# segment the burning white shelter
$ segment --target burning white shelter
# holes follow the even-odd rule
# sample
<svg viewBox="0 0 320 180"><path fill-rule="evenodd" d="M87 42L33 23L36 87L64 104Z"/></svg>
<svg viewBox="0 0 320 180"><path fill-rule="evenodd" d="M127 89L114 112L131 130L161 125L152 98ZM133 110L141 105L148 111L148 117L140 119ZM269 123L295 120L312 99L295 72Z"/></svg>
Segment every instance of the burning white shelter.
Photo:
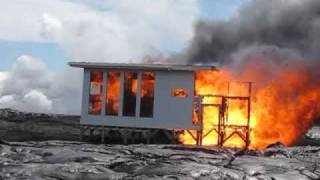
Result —
<svg viewBox="0 0 320 180"><path fill-rule="evenodd" d="M207 70L213 68L209 66L173 65L147 64L129 64L105 63L70 62L69 66L84 68L83 88L81 118L80 122L81 126L94 126L110 128L130 128L131 130L139 128L160 129L167 129L172 130L176 129L185 130L200 130L199 124L193 123L192 115L193 111L194 85L194 71L199 70Z"/></svg>
<svg viewBox="0 0 320 180"><path fill-rule="evenodd" d="M195 72L202 70L211 70L216 68L208 65L174 65L152 64L129 64L107 63L71 62L70 66L84 68L82 107L80 124L84 131L89 129L98 130L101 132L103 142L105 136L105 132L109 132L115 129L119 131L125 142L127 137L136 132L143 132L145 138L152 136L152 130L162 129L174 131L177 130L185 130L192 135L197 144L202 144L202 139L210 133L218 132L218 144L223 145L224 140L228 139L236 133L248 144L248 139L249 135L248 125L240 126L226 123L228 115L227 106L228 99L238 99L248 101L248 109L250 109L250 97L246 97L218 95L201 95L199 96L195 94ZM212 130L203 135L202 121L204 108L211 106L219 109L218 121L212 123ZM217 98L220 103L206 104L202 102L203 96ZM225 135L226 129L232 129L230 137ZM191 134L190 130L197 131L196 135ZM195 113L198 118L195 119Z"/></svg>
<svg viewBox="0 0 320 180"><path fill-rule="evenodd" d="M86 125L96 125L137 128L154 128L199 130L199 127L192 123L192 108L194 93L194 70L207 70L213 68L208 66L172 65L148 64L127 64L103 63L71 62L69 66L84 68L83 89L81 119L81 124Z"/></svg>

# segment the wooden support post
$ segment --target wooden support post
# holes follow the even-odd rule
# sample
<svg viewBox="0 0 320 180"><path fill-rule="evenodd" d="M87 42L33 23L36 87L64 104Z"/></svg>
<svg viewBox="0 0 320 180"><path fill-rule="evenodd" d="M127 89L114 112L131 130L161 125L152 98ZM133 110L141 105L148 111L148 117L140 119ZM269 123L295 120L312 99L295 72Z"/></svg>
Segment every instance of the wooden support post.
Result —
<svg viewBox="0 0 320 180"><path fill-rule="evenodd" d="M199 136L200 138L199 133L201 131L197 131L196 134L196 145L199 145Z"/></svg>
<svg viewBox="0 0 320 180"><path fill-rule="evenodd" d="M247 120L248 118L247 125L246 140L246 147L245 147L247 150L250 144L250 127L251 111L251 100L252 86L252 82L249 82L249 88L248 103L248 112L247 116L248 114Z"/></svg>
<svg viewBox="0 0 320 180"><path fill-rule="evenodd" d="M110 130L109 128L105 128L104 131L105 137L107 137L107 139L108 139L110 135L109 136Z"/></svg>
<svg viewBox="0 0 320 180"><path fill-rule="evenodd" d="M127 138L130 143L134 143L136 139L133 133L134 132L136 131L133 129L129 129L125 132L127 132Z"/></svg>
<svg viewBox="0 0 320 180"><path fill-rule="evenodd" d="M101 143L104 143L105 139L105 130L103 126L101 129Z"/></svg>
<svg viewBox="0 0 320 180"><path fill-rule="evenodd" d="M202 144L202 131L197 131L196 138L196 144L199 146L203 145Z"/></svg>
<svg viewBox="0 0 320 180"><path fill-rule="evenodd" d="M156 130L150 130L149 133L150 133L149 136L149 140L150 142L154 142L156 141L152 141L152 138L157 135L157 134L159 131L159 129L154 129Z"/></svg>
<svg viewBox="0 0 320 180"><path fill-rule="evenodd" d="M120 134L122 135L123 143L123 144L127 145L128 143L127 130L120 130Z"/></svg>
<svg viewBox="0 0 320 180"><path fill-rule="evenodd" d="M123 138L123 142L126 146L128 143L128 141L127 132L125 132Z"/></svg>
<svg viewBox="0 0 320 180"><path fill-rule="evenodd" d="M150 144L150 134L151 134L149 129L146 133L145 131L146 143L149 144Z"/></svg>
<svg viewBox="0 0 320 180"><path fill-rule="evenodd" d="M204 107L202 103L203 103L203 97L201 97L200 104L200 129L201 130L197 131L197 145L201 146L202 145L202 141L203 135L202 136L203 128L203 117Z"/></svg>
<svg viewBox="0 0 320 180"><path fill-rule="evenodd" d="M200 134L199 141L199 145L202 146L202 143L203 135L201 130L199 133Z"/></svg>
<svg viewBox="0 0 320 180"><path fill-rule="evenodd" d="M94 129L91 127L89 129L89 136L92 137Z"/></svg>
<svg viewBox="0 0 320 180"><path fill-rule="evenodd" d="M82 141L83 139L83 129L81 125L80 124L80 129L79 140Z"/></svg>
<svg viewBox="0 0 320 180"><path fill-rule="evenodd" d="M174 144L178 143L176 141L176 135L175 130L172 130L172 139Z"/></svg>
<svg viewBox="0 0 320 180"><path fill-rule="evenodd" d="M174 138L173 137L173 133L169 133L168 131L164 131L164 134L168 137L169 141L170 139L172 143L175 144L176 143Z"/></svg>

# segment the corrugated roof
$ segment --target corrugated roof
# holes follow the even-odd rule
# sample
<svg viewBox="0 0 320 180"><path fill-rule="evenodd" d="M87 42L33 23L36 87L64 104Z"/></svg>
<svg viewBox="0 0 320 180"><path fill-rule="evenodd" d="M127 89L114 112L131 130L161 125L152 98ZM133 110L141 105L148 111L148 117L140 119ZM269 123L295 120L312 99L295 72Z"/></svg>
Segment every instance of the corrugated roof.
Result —
<svg viewBox="0 0 320 180"><path fill-rule="evenodd" d="M70 67L89 68L106 69L110 69L139 70L152 70L173 71L188 71L203 70L207 70L216 69L215 66L205 65L192 65L172 64L146 64L126 63L108 63L88 62L69 62Z"/></svg>

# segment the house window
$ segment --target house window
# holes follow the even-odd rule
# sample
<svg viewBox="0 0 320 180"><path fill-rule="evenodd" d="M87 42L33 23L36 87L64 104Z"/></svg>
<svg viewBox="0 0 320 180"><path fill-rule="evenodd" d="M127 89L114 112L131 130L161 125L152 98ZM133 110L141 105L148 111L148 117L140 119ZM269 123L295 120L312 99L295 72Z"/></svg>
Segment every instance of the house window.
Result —
<svg viewBox="0 0 320 180"><path fill-rule="evenodd" d="M188 90L183 88L172 88L171 93L172 96L177 97L185 98L188 97Z"/></svg>
<svg viewBox="0 0 320 180"><path fill-rule="evenodd" d="M107 92L106 97L106 115L112 115L117 116L119 111L120 93L120 72L108 72L107 75L106 92Z"/></svg>
<svg viewBox="0 0 320 180"><path fill-rule="evenodd" d="M96 70L90 72L90 82L89 101L89 108L88 110L89 114L99 114L101 113L102 99L102 86L103 76L103 72Z"/></svg>
<svg viewBox="0 0 320 180"><path fill-rule="evenodd" d="M123 104L123 116L135 116L136 108L136 102L137 84L137 73L135 72L125 72L124 75L124 85Z"/></svg>
<svg viewBox="0 0 320 180"><path fill-rule="evenodd" d="M141 93L140 112L140 117L153 117L154 96L155 77L154 73L152 72L144 72L142 73L141 86Z"/></svg>

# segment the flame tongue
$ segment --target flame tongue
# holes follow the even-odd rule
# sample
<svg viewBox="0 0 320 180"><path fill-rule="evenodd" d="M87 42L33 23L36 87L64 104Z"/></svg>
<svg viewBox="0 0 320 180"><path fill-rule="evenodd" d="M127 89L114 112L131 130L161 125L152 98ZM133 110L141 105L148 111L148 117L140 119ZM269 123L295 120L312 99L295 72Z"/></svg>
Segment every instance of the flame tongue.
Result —
<svg viewBox="0 0 320 180"><path fill-rule="evenodd" d="M196 72L196 94L200 95L207 94L225 94L226 90L226 82L234 80L246 80L255 82L251 103L252 103L251 111L250 132L250 149L262 149L273 143L280 142L288 146L294 144L310 127L314 119L320 115L320 84L315 82L314 74L304 65L296 66L281 67L276 70L264 65L247 65L242 71L240 75L233 73L230 69L226 69L219 71L200 71ZM227 123L235 125L242 125L246 123L247 110L245 105L242 102L233 100L228 103L228 119ZM211 107L206 107L203 112L203 135L212 129L213 124L217 124L219 114L217 108ZM233 136L224 143L224 146L233 147L244 147L244 142L239 136ZM203 145L217 145L217 133L211 133L203 139ZM242 95L246 93L247 89L240 86L230 86L230 95ZM181 141L185 144L193 144L195 143L188 133L184 133L181 137ZM213 103L213 99L208 98L203 100L206 103Z"/></svg>
<svg viewBox="0 0 320 180"><path fill-rule="evenodd" d="M251 148L263 148L272 143L280 142L286 145L292 145L309 129L313 121L320 113L320 109L319 105L320 99L320 84L313 80L314 78L312 72L308 70L308 68L301 65L301 67L289 67L281 69L275 76L272 81L266 83L258 88L253 103L253 115L255 119L252 124L253 131L251 135ZM255 80L258 82L259 79Z"/></svg>

